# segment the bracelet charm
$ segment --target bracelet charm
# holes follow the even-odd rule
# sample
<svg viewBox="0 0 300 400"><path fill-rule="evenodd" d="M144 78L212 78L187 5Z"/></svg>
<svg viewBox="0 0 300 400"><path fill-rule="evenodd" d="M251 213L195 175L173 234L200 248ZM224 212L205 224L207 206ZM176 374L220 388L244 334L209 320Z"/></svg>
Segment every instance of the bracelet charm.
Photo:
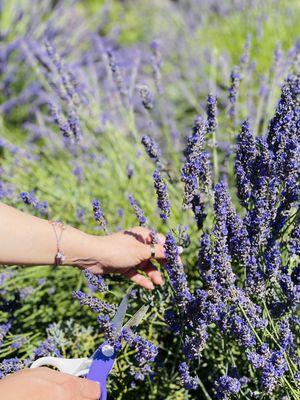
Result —
<svg viewBox="0 0 300 400"><path fill-rule="evenodd" d="M50 221L48 222L52 225L55 235L56 239L56 243L57 251L54 260L55 261L54 264L56 266L62 265L64 261L66 258L64 254L60 248L60 243L62 236L63 232L66 228L66 227L63 222L57 221ZM58 229L60 229L60 233L58 235L57 230Z"/></svg>

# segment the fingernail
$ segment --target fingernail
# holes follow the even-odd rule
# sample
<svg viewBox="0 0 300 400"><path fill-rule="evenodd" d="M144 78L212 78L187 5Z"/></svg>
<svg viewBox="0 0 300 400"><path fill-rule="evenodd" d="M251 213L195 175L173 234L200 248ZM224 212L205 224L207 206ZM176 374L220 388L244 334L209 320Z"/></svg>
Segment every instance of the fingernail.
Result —
<svg viewBox="0 0 300 400"><path fill-rule="evenodd" d="M179 255L183 253L183 247L182 246L178 246L178 251Z"/></svg>

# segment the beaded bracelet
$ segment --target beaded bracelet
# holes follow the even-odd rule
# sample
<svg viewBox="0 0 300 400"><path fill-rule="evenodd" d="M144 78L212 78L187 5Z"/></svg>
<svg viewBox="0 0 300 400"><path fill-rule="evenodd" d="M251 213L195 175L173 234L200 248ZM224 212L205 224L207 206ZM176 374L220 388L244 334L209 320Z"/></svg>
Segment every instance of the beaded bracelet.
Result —
<svg viewBox="0 0 300 400"><path fill-rule="evenodd" d="M63 232L66 228L66 227L63 222L57 221L49 221L49 222L52 226L55 234L56 240L57 251L55 257L55 261L54 265L57 266L62 265L64 260L66 258L64 254L61 250L60 247L60 243L63 233ZM60 229L60 233L58 235L56 227Z"/></svg>

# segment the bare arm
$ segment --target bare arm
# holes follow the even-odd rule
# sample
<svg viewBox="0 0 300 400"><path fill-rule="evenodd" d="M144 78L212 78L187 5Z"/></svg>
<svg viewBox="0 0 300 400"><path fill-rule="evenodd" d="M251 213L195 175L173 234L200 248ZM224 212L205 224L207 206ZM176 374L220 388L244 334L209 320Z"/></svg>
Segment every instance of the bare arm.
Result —
<svg viewBox="0 0 300 400"><path fill-rule="evenodd" d="M110 235L104 236L89 235L68 225L62 235L60 246L66 258L63 264L84 268L88 268L91 272L99 274L106 273L120 273L148 289L153 289L153 283L159 285L163 283L161 274L150 261L151 251L149 244L151 240L150 231L146 228L137 227ZM7 265L50 265L54 263L57 247L53 226L46 220L24 213L0 202L0 264ZM164 260L163 236L159 235L161 243L155 246L155 258L160 261ZM147 274L151 281L136 270L142 270Z"/></svg>

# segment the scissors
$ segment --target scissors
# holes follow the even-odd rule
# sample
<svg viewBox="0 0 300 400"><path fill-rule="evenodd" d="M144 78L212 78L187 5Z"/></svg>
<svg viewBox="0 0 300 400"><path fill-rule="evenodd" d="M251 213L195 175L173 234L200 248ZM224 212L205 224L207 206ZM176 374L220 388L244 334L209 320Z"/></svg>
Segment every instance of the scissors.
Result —
<svg viewBox="0 0 300 400"><path fill-rule="evenodd" d="M117 352L114 346L107 341L101 344L91 358L79 358L69 359L54 357L42 357L33 362L30 368L34 368L44 366L46 365L55 367L60 371L64 373L68 373L75 376L86 376L86 378L100 383L101 392L101 396L99 400L107 400L107 394L106 383L110 372L112 369L116 360ZM116 338L120 335L123 328L128 327L137 326L142 321L146 314L149 307L148 305L144 305L129 319L124 326L123 323L126 313L128 305L129 295L126 294L119 305L115 315L111 322L114 327L115 336Z"/></svg>

